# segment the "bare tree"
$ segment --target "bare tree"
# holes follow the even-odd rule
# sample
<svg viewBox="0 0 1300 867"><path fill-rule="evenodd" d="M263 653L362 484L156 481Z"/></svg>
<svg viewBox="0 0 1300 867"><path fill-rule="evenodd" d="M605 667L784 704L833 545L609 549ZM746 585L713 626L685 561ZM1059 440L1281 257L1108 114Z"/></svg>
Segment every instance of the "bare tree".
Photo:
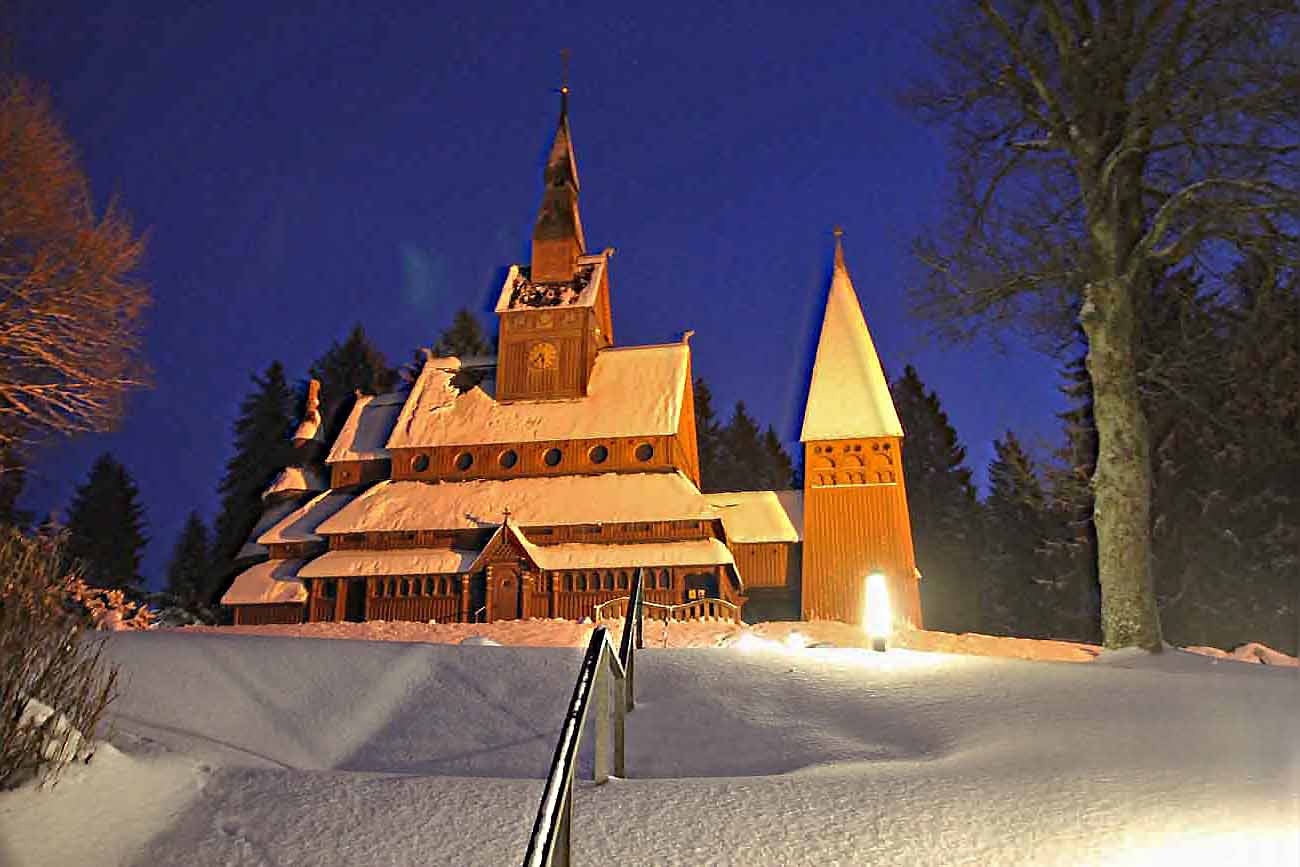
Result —
<svg viewBox="0 0 1300 867"><path fill-rule="evenodd" d="M58 124L46 96L20 77L0 74L0 448L32 441L49 434L105 430L119 418L125 391L142 384L146 373L139 356L143 311L149 300L148 288L131 277L142 256L143 244L120 209L110 203L102 217L95 215L87 180L76 161L73 145Z"/></svg>
<svg viewBox="0 0 1300 867"><path fill-rule="evenodd" d="M959 6L935 44L939 72L912 95L925 115L950 131L956 177L950 222L917 247L930 276L918 295L918 309L957 336L991 323L1027 325L1040 334L1067 336L1076 319L1086 337L1099 445L1093 484L1105 643L1159 649L1161 636L1152 579L1149 515L1151 479L1147 425L1139 400L1135 336L1152 288L1173 268L1192 268L1213 285L1236 254L1265 238L1296 251L1300 164L1300 28L1295 0L979 0Z"/></svg>

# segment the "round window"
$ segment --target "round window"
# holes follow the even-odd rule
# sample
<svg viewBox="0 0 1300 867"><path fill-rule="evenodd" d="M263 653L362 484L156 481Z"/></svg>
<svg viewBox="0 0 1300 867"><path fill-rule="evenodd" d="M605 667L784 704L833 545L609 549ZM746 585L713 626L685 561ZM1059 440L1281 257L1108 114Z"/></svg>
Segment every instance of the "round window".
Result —
<svg viewBox="0 0 1300 867"><path fill-rule="evenodd" d="M589 453L589 457L592 463L601 464L607 460L609 453L608 448L604 445L597 445L590 449Z"/></svg>
<svg viewBox="0 0 1300 867"><path fill-rule="evenodd" d="M427 470L429 466L429 456L426 454L419 454L412 460L412 469L416 472L423 472Z"/></svg>
<svg viewBox="0 0 1300 867"><path fill-rule="evenodd" d="M654 449L652 445L648 443L643 443L635 449L635 456L638 461L643 462L648 462L654 455Z"/></svg>
<svg viewBox="0 0 1300 867"><path fill-rule="evenodd" d="M552 467L559 465L562 459L562 453L560 449L556 448L551 448L544 453L544 462L547 466Z"/></svg>
<svg viewBox="0 0 1300 867"><path fill-rule="evenodd" d="M455 465L458 471L464 472L470 469L474 462L474 458L472 454L468 452L461 452L456 456Z"/></svg>
<svg viewBox="0 0 1300 867"><path fill-rule="evenodd" d="M500 466L506 469L511 469L517 464L518 460L517 451L510 449L501 453L499 457L499 462Z"/></svg>

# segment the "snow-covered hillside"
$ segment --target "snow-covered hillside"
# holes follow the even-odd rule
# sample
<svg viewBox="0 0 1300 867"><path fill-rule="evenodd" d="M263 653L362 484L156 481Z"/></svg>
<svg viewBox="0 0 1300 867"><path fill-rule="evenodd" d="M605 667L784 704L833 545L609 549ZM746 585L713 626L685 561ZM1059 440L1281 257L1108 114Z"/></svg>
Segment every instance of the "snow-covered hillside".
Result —
<svg viewBox="0 0 1300 867"><path fill-rule="evenodd" d="M575 809L575 864L1062 865L1200 864L1285 865L1300 863L1300 671L1178 652L1104 654L1095 663L1069 664L897 650L881 655L855 649L793 649L760 643L754 649L648 649L638 660L638 709L628 718L629 779L579 787ZM581 652L579 648L464 646L185 632L114 634L109 649L126 673L112 744L88 766L71 769L55 790L0 793L0 865L519 864Z"/></svg>

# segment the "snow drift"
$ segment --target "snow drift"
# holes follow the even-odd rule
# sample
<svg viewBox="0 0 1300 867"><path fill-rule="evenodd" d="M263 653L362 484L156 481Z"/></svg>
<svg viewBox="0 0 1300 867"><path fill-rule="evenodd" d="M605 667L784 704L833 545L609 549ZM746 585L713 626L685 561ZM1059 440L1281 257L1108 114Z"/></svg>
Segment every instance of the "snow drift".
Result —
<svg viewBox="0 0 1300 867"><path fill-rule="evenodd" d="M628 779L578 787L575 811L576 864L1093 864L1200 863L1291 866L1300 854L1300 756L1294 721L1300 714L1297 669L1244 664L1174 651L1162 655L1102 654L1101 665L1070 665L899 650L795 649L771 641L750 649L649 649L638 659L638 706L628 721ZM508 864L520 861L581 649L416 644L205 634L189 631L113 635L109 651L127 674L115 713L118 753L79 769L50 794L22 790L0 795L0 864ZM76 833L89 824L116 829L108 836Z"/></svg>

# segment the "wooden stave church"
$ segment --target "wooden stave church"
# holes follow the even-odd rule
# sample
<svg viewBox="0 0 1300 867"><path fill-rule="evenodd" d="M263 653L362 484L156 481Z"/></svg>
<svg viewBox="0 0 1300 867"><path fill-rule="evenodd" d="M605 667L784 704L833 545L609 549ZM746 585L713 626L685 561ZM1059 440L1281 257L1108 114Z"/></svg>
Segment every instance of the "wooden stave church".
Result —
<svg viewBox="0 0 1300 867"><path fill-rule="evenodd" d="M671 605L709 596L741 606L744 619L863 620L865 575L885 574L897 624L920 628L922 619L901 459L903 432L846 265L838 230L833 271L801 433L806 469L803 490L701 494L688 330L677 344L615 347L609 277L610 250L587 253L578 206L579 184L567 113L567 91L562 91L560 117L544 173L545 191L534 228L530 266L511 266L498 298L499 348L496 358L428 358L408 392L358 397L337 438L325 444L316 382L293 441L296 459L264 492L264 511L240 556L242 569L222 599L238 624L373 620L485 622L535 617L582 619L603 602L626 596L633 573L644 570L647 601Z"/></svg>

